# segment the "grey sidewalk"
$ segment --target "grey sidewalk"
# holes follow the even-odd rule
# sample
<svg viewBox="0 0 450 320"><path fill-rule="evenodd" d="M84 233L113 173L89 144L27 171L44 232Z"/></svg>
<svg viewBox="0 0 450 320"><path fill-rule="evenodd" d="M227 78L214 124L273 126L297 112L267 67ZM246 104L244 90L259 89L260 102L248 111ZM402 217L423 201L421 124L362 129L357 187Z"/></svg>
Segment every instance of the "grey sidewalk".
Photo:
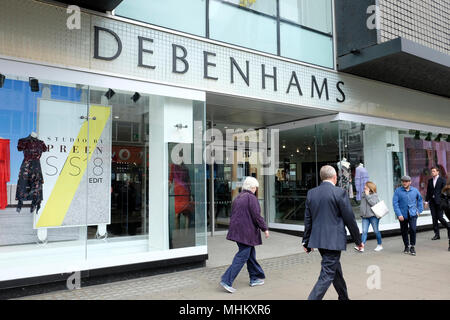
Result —
<svg viewBox="0 0 450 320"><path fill-rule="evenodd" d="M257 247L257 257L266 274L266 282L263 286L249 287L247 269L244 267L233 285L238 291L233 294L226 293L219 285L220 277L229 265L236 250L235 243L225 240L225 236L209 237L210 257L206 267L197 269L81 288L73 291L68 290L21 298L26 299L59 300L66 299L185 299L240 299L257 300L270 299L277 300L306 299L318 276L320 269L320 255L317 251L307 255L301 250L299 237L272 232L271 237L261 246ZM383 239L384 250L380 252L373 251L376 245L376 240L368 240L365 253L355 252L352 244L348 244L347 251L343 252L341 262L349 293L351 299L371 300L382 299L392 300L397 299L407 300L412 299L450 299L450 254L447 250L449 241L444 237L437 241L431 241L432 231L417 233L417 256L404 255L401 237L397 236ZM373 274L367 272L370 266L376 266L380 272L380 289L368 289L367 282ZM324 299L337 299L337 294L331 286Z"/></svg>

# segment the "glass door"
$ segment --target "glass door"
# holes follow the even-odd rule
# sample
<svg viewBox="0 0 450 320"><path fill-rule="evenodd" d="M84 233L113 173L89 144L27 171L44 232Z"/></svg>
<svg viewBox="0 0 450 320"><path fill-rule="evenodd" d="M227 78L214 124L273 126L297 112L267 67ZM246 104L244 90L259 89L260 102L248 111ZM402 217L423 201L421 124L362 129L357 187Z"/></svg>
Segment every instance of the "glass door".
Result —
<svg viewBox="0 0 450 320"><path fill-rule="evenodd" d="M262 145L258 145L259 134L263 131L248 131L228 129L234 131L225 135L226 129L223 135L224 139L228 138L231 141L224 141L215 151L216 157L213 165L207 164L208 226L208 231L213 234L216 232L227 232L230 221L232 202L242 190L242 186L245 178L250 176L256 178L260 184L256 194L261 207L261 213L264 217L265 181L263 173L262 153L267 151ZM216 154L220 152L220 157Z"/></svg>
<svg viewBox="0 0 450 320"><path fill-rule="evenodd" d="M319 174L320 168L324 165L332 165L338 172L338 163L341 159L340 134L339 121L334 120L334 116L326 116L311 120L299 121L270 128L279 130L279 158L278 167L274 175L268 177L269 185L268 195L269 223L274 226L281 228L285 225L300 229L304 222L304 214L307 192L321 183Z"/></svg>
<svg viewBox="0 0 450 320"><path fill-rule="evenodd" d="M88 168L86 177L88 185L88 249L89 259L97 259L117 254L148 251L148 204L149 114L150 96L114 89L91 87L89 111Z"/></svg>

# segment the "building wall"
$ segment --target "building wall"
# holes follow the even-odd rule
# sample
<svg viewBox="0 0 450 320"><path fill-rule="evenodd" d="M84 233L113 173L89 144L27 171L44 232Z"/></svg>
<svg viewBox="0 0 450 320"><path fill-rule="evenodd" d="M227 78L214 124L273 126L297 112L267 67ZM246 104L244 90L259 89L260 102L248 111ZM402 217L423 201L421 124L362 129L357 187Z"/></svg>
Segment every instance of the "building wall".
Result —
<svg viewBox="0 0 450 320"><path fill-rule="evenodd" d="M226 46L196 37L185 36L147 25L126 22L116 19L82 12L80 29L69 30L66 24L70 14L66 13L66 8L28 0L3 0L0 5L0 56L13 59L26 60L88 72L112 75L150 82L166 84L205 91L297 106L328 110L332 113L343 111L347 112L447 127L450 122L450 115L443 112L448 106L448 99L329 70L324 68L309 66L295 61L262 54L232 46ZM106 28L115 32L122 41L122 51L119 57L110 61L94 58L94 26ZM117 44L111 34L102 32L100 36L99 54L107 57L113 55L117 50ZM177 55L183 54L179 46L186 48L189 69L184 73L173 72L174 45L178 46ZM230 58L234 58L245 74L247 61L249 65L249 82L247 85L235 67L233 81L231 76ZM138 66L138 36L154 40L144 42L144 49L154 53L144 52L142 63L153 68ZM313 76L317 82L319 89L326 79L329 93L328 98L324 91L321 98L313 85ZM267 75L273 75L276 67L276 82L273 78L261 76L263 66ZM184 66L180 59L176 61L178 70L183 70ZM293 77L295 73L301 92L297 88ZM208 74L212 79L205 78L205 69ZM422 117L426 110L428 117ZM206 66L205 59L211 64ZM262 85L264 77L266 87ZM208 52L213 53L204 58Z"/></svg>
<svg viewBox="0 0 450 320"><path fill-rule="evenodd" d="M380 11L380 42L385 42L400 37L408 39L443 53L450 54L450 0L378 0Z"/></svg>

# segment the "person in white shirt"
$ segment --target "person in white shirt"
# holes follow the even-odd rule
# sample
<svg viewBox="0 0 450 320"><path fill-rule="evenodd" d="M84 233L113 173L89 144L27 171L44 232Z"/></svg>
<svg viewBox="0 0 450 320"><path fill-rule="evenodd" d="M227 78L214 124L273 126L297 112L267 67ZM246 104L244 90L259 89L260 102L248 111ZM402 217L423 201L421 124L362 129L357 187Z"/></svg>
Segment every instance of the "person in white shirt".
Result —
<svg viewBox="0 0 450 320"><path fill-rule="evenodd" d="M446 180L439 175L440 171L438 167L432 167L431 172L432 178L428 180L427 192L425 200L425 204L429 207L431 212L433 224L433 228L435 235L431 240L436 240L440 239L439 226L439 221L449 230L449 225L443 217L443 212L440 206L441 199L440 197L442 190L446 184Z"/></svg>

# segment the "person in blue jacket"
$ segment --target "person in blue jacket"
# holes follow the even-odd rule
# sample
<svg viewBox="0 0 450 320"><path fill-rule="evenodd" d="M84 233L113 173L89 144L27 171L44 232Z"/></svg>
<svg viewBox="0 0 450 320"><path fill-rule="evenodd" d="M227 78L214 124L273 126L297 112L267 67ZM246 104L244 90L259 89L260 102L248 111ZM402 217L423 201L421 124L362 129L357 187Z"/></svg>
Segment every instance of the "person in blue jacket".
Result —
<svg viewBox="0 0 450 320"><path fill-rule="evenodd" d="M402 186L396 189L393 198L393 203L394 211L399 220L400 224L403 241L405 246L404 253L407 254L416 255L415 247L416 243L416 225L418 216L423 212L423 199L417 188L411 186L411 179L408 175L401 177ZM409 238L407 237L409 232Z"/></svg>

